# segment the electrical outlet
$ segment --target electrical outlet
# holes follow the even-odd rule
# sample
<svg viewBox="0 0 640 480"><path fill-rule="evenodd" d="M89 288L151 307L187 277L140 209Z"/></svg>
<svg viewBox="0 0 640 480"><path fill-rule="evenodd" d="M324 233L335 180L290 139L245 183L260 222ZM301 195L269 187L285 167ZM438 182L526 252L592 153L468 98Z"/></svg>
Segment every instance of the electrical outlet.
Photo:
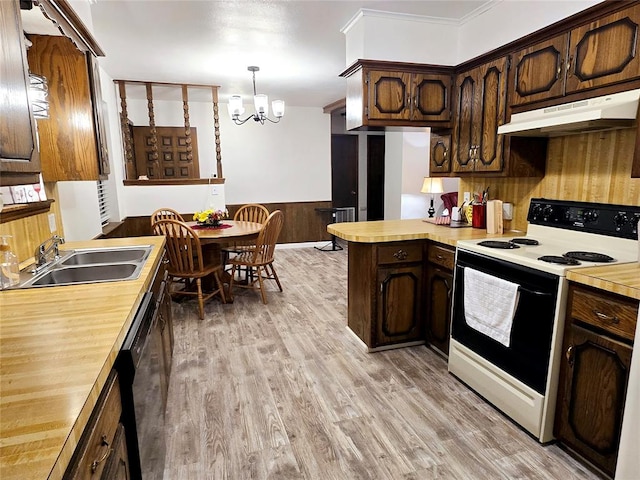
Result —
<svg viewBox="0 0 640 480"><path fill-rule="evenodd" d="M469 202L471 199L471 193L469 192L464 192L463 195L463 201L465 202Z"/></svg>
<svg viewBox="0 0 640 480"><path fill-rule="evenodd" d="M220 194L219 187L217 185L213 185L211 188L211 195L218 195Z"/></svg>
<svg viewBox="0 0 640 480"><path fill-rule="evenodd" d="M53 233L57 230L56 219L55 215L54 213L50 213L49 215L48 213L48 220L49 224L50 232Z"/></svg>

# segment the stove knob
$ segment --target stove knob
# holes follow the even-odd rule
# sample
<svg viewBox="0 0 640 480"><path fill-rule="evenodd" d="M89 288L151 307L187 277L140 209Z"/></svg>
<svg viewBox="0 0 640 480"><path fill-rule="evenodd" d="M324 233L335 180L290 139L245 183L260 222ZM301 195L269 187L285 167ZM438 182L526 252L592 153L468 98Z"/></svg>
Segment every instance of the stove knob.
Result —
<svg viewBox="0 0 640 480"><path fill-rule="evenodd" d="M536 205L533 205L531 213L532 213L532 219L536 220L540 218L542 213L542 206L538 204L534 204Z"/></svg>
<svg viewBox="0 0 640 480"><path fill-rule="evenodd" d="M554 210L552 206L548 205L543 208L543 212L542 212L544 220L546 221L551 220L551 217L554 212Z"/></svg>
<svg viewBox="0 0 640 480"><path fill-rule="evenodd" d="M622 212L615 215L613 221L614 219L614 223L616 226L616 231L620 231L623 226L628 222L628 218L626 214Z"/></svg>
<svg viewBox="0 0 640 480"><path fill-rule="evenodd" d="M599 215L598 215L597 211L593 210L586 210L584 213L583 218L585 222L593 222L597 220Z"/></svg>

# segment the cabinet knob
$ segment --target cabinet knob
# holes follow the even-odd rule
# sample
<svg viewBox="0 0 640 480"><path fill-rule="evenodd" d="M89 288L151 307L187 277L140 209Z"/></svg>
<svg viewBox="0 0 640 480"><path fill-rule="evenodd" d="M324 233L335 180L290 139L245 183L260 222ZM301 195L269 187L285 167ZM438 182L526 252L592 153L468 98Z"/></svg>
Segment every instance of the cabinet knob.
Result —
<svg viewBox="0 0 640 480"><path fill-rule="evenodd" d="M574 346L572 345L570 345L567 350L565 354L569 366L573 366L574 360Z"/></svg>
<svg viewBox="0 0 640 480"><path fill-rule="evenodd" d="M573 56L574 55L570 56L566 66L566 72L569 76L574 74L576 72L570 72L573 60Z"/></svg>
<svg viewBox="0 0 640 480"><path fill-rule="evenodd" d="M393 254L394 257L399 260L403 260L407 258L409 254L401 249L399 250Z"/></svg>
<svg viewBox="0 0 640 480"><path fill-rule="evenodd" d="M615 316L608 315L604 313L594 309L593 312L598 318L599 319L603 321L615 324L619 324L619 319L618 317L614 315Z"/></svg>
<svg viewBox="0 0 640 480"><path fill-rule="evenodd" d="M563 65L564 62L562 58L559 58L558 63L557 70L556 79L560 79L562 73L562 69Z"/></svg>

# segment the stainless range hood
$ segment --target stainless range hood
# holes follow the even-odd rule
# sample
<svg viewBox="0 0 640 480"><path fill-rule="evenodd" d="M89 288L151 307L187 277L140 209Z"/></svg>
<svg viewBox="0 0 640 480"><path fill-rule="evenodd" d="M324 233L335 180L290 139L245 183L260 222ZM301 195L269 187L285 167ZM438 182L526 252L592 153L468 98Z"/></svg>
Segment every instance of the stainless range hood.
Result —
<svg viewBox="0 0 640 480"><path fill-rule="evenodd" d="M525 136L548 137L570 135L593 131L611 130L633 126L636 118L640 96L640 89L628 91L539 109L511 115L511 122L498 127L498 134L502 134L514 136Z"/></svg>

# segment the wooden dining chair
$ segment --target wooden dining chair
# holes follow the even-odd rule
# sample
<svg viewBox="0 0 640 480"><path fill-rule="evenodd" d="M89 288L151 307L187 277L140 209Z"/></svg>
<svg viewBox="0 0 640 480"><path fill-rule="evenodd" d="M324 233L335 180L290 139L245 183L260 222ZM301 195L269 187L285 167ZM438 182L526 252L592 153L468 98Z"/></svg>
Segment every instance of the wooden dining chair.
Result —
<svg viewBox="0 0 640 480"><path fill-rule="evenodd" d="M199 308L199 318L204 320L204 302L218 293L222 302L227 303L220 274L222 270L222 264L205 264L203 257L200 239L193 229L179 221L171 219L157 221L153 227L155 235L166 235L166 250L169 260L168 272L172 282L184 281L185 287L181 290L170 289L171 296L182 295L197 296ZM213 275L217 288L203 295L202 286L202 278L209 275Z"/></svg>
<svg viewBox="0 0 640 480"><path fill-rule="evenodd" d="M269 215L269 211L264 205L252 203L243 205L238 209L234 215L234 221L245 221L263 224L265 223ZM231 244L222 248L223 256L223 263L226 267L230 254L238 254L251 249L255 247L255 240L237 240Z"/></svg>
<svg viewBox="0 0 640 480"><path fill-rule="evenodd" d="M229 259L229 262L232 266L231 277L229 285L229 297L233 300L233 289L236 285L242 288L256 288L257 283L264 304L268 303L266 297L264 283L265 279L275 280L280 291L283 291L282 286L273 265L275 248L278 237L282 229L284 219L284 215L280 210L276 210L269 215L251 249L244 251ZM241 268L247 268L252 274L248 276L246 285L234 282L236 270Z"/></svg>
<svg viewBox="0 0 640 480"><path fill-rule="evenodd" d="M170 219L177 220L181 222L185 222L184 221L183 217L176 211L170 208L165 207L156 210L152 213L151 218L151 226L153 227L155 223L161 220L165 220Z"/></svg>

